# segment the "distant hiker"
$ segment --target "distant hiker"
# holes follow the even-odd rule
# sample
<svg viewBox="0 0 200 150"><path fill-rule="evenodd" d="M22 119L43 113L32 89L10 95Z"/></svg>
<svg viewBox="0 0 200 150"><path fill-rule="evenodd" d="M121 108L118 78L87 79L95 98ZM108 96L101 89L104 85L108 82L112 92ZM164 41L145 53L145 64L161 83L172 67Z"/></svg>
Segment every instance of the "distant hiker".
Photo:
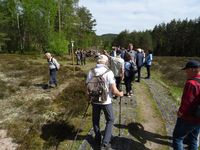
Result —
<svg viewBox="0 0 200 150"><path fill-rule="evenodd" d="M103 80L101 81L105 81L108 90L107 94L107 98L106 101L92 102L92 107L93 105L92 112L92 118L93 126L95 134L95 140L97 145L100 146L100 144L102 149L105 148L105 149L110 147L110 142L112 134L112 128L114 120L114 117L112 105L111 99L112 101L112 94L119 96L123 96L123 92L118 91L118 90L116 87L114 76L113 72L112 71L108 69L107 65L108 61L108 57L105 55L99 55L97 58L97 63L96 67L90 70L88 74L86 82L88 84L86 85L91 84L91 82L94 78L95 77L103 75L102 76ZM105 117L106 121L105 132L103 136L102 143L101 142L100 120L101 111L102 110L103 110Z"/></svg>
<svg viewBox="0 0 200 150"><path fill-rule="evenodd" d="M78 48L75 52L76 55L77 65L80 65L81 63L81 52Z"/></svg>
<svg viewBox="0 0 200 150"><path fill-rule="evenodd" d="M141 73L141 69L143 65L143 62L144 56L142 52L142 49L138 48L137 50L136 59L137 70L138 76L138 80L137 78L136 82L140 82Z"/></svg>
<svg viewBox="0 0 200 150"><path fill-rule="evenodd" d="M57 86L56 73L57 71L60 67L60 65L55 58L53 58L49 52L45 52L45 56L47 60L49 67L50 76L49 87L53 87L52 88Z"/></svg>
<svg viewBox="0 0 200 150"><path fill-rule="evenodd" d="M128 56L126 55L130 55L130 56L132 60L132 62L136 63L136 56L137 52L135 51L132 43L129 43L128 48L126 52L124 57L126 57L127 59ZM132 81L135 81L135 74L130 75L132 76ZM124 58L124 59L125 59L125 58Z"/></svg>
<svg viewBox="0 0 200 150"><path fill-rule="evenodd" d="M116 55L117 47L113 46L112 49L111 54L110 52L110 56L115 57L116 57Z"/></svg>
<svg viewBox="0 0 200 150"><path fill-rule="evenodd" d="M187 79L183 92L181 102L179 109L177 113L178 118L174 129L173 136L173 146L174 150L184 150L183 141L187 136L187 140L188 148L190 150L197 150L198 148L198 137L200 130L200 62L195 60L191 60L189 61L188 61L183 69L181 69L185 71Z"/></svg>
<svg viewBox="0 0 200 150"><path fill-rule="evenodd" d="M105 51L104 51L106 55L111 59L109 59L110 61L110 69L113 71L116 83L116 86L119 91L123 90L120 87L121 82L124 78L124 61L121 57L121 50L117 50L116 53L116 57L109 56L107 52ZM114 96L114 98L117 98L117 96Z"/></svg>
<svg viewBox="0 0 200 150"><path fill-rule="evenodd" d="M153 57L151 49L150 51L149 49L146 57L145 60L145 66L147 70L147 77L144 78L146 79L150 79L151 73L150 74L150 70L152 63Z"/></svg>
<svg viewBox="0 0 200 150"><path fill-rule="evenodd" d="M81 65L86 65L86 51L82 50L81 50L80 54L81 52Z"/></svg>
<svg viewBox="0 0 200 150"><path fill-rule="evenodd" d="M129 97L131 97L131 95L133 95L132 89L132 85L131 84L133 77L132 79L131 67L132 59L130 55L125 55L124 62L125 60L124 69L124 81L126 89L126 93L125 95Z"/></svg>

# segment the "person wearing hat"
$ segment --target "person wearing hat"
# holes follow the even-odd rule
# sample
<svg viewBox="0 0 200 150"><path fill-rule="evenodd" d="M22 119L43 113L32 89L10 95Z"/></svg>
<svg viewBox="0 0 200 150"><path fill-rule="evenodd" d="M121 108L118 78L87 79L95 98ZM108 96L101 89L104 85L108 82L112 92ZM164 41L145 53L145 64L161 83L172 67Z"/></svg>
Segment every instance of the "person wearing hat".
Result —
<svg viewBox="0 0 200 150"><path fill-rule="evenodd" d="M191 60L189 61L188 61L183 69L181 69L185 71L187 78L187 80L185 84L183 92L180 106L177 113L178 118L177 119L175 127L173 133L173 146L174 150L182 150L184 149L183 144L184 139L185 141L185 137L187 137L187 141L188 147L189 150L197 150L198 148L198 137L200 130L200 115L197 115L197 106L200 105L200 62L195 60Z"/></svg>
<svg viewBox="0 0 200 150"><path fill-rule="evenodd" d="M105 50L104 53L104 54L109 57L110 66L109 66L112 71L113 71L116 83L116 85L117 89L121 91L122 90L120 86L121 82L124 78L124 61L121 57L121 50L117 49L119 50L116 50L116 57L110 56L108 54ZM114 96L115 100L117 97L118 96Z"/></svg>
<svg viewBox="0 0 200 150"><path fill-rule="evenodd" d="M97 146L101 146L102 149L106 148L105 149L110 147L110 143L112 134L112 128L114 120L114 117L112 105L112 94L119 96L123 96L123 92L120 92L116 87L114 75L112 71L108 69L107 65L108 63L108 57L105 55L99 55L97 58L97 62L96 67L90 70L87 76L86 84L95 76L104 75L101 77L103 77L106 83L106 85L109 90L109 91L107 94L107 99L105 102L101 103L92 102L92 117L93 127L95 134L95 141ZM100 119L101 111L103 111L105 116L106 122L105 128L105 132L101 144L101 138L100 123Z"/></svg>

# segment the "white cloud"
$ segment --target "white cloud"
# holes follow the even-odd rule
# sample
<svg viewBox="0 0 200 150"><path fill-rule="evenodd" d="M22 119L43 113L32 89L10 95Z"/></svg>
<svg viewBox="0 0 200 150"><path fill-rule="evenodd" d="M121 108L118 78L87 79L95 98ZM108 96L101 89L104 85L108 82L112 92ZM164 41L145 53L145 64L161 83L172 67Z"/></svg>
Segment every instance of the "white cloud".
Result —
<svg viewBox="0 0 200 150"><path fill-rule="evenodd" d="M126 29L130 31L136 30L140 30L153 29L154 26L163 22L167 23L174 19L194 19L200 16L200 0L80 0L79 6L84 6L88 8L92 14L94 18L97 21L96 32L99 35L107 33L118 33Z"/></svg>

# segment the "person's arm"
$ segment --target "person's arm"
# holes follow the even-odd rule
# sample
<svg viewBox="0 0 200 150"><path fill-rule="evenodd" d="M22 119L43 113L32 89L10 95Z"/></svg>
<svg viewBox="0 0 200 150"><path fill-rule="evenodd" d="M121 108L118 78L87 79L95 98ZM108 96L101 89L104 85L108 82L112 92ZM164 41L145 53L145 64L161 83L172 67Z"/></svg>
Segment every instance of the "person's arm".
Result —
<svg viewBox="0 0 200 150"><path fill-rule="evenodd" d="M120 92L117 88L115 83L113 84L111 84L111 88L112 92L114 95L122 97L123 95L123 91Z"/></svg>
<svg viewBox="0 0 200 150"><path fill-rule="evenodd" d="M195 98L195 94L194 96L195 90L195 86L189 82L187 82L184 89L183 93L180 107L178 111L177 115L180 117L185 114L188 114L191 108L191 106Z"/></svg>

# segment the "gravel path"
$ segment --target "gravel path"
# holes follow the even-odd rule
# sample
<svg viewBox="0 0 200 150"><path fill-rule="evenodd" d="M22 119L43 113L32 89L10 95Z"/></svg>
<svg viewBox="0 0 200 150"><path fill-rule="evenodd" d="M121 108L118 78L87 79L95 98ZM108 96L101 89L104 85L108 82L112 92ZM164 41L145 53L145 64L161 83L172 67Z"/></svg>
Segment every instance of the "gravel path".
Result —
<svg viewBox="0 0 200 150"><path fill-rule="evenodd" d="M153 98L156 102L161 112L162 116L165 121L166 127L166 129L168 136L171 136L173 132L174 127L176 120L176 114L178 106L176 104L173 100L173 99L169 94L165 88L160 84L158 83L154 80L145 80L145 83L148 85L151 92L153 96Z"/></svg>

